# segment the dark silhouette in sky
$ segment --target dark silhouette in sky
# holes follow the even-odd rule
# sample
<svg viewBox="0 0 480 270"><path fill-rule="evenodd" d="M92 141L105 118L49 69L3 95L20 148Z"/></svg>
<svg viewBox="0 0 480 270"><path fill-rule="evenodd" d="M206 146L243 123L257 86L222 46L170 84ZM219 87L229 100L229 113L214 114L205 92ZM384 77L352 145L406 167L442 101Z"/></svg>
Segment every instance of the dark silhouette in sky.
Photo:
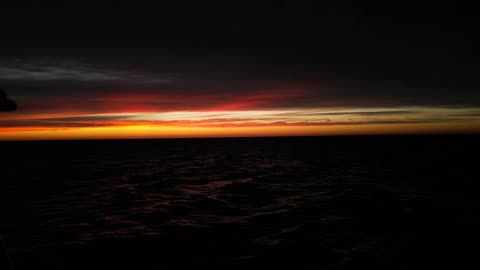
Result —
<svg viewBox="0 0 480 270"><path fill-rule="evenodd" d="M5 93L1 88L0 90L0 111L15 111L17 107L16 103L8 99Z"/></svg>

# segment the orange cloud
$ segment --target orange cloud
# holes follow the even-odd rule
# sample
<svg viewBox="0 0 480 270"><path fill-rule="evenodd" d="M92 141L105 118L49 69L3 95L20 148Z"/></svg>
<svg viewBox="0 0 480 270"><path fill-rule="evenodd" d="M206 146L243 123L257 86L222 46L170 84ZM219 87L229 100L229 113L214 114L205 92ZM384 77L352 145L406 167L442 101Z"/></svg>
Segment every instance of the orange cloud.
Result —
<svg viewBox="0 0 480 270"><path fill-rule="evenodd" d="M185 137L252 136L285 136L339 134L371 134L448 132L480 132L480 112L478 108L462 108L406 107L404 108L376 108L367 110L363 108L275 110L242 110L220 111L199 111L195 112L177 111L140 113L80 114L45 114L35 117L27 115L21 115L16 118L11 115L7 118L0 119L0 139L59 138L108 138Z"/></svg>

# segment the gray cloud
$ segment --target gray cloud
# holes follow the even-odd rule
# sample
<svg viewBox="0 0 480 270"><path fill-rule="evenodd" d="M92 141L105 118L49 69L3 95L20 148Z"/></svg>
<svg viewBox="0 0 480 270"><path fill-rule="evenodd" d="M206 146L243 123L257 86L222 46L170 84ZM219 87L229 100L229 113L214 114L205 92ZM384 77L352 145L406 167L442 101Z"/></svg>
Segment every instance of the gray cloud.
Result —
<svg viewBox="0 0 480 270"><path fill-rule="evenodd" d="M15 61L10 61L0 66L0 80L11 81L45 82L68 81L73 83L78 82L87 82L91 83L100 82L125 82L139 84L167 84L172 82L177 79L168 74L160 73L141 73L130 70L124 70L116 68L97 66L80 62L43 63L35 61L31 62Z"/></svg>

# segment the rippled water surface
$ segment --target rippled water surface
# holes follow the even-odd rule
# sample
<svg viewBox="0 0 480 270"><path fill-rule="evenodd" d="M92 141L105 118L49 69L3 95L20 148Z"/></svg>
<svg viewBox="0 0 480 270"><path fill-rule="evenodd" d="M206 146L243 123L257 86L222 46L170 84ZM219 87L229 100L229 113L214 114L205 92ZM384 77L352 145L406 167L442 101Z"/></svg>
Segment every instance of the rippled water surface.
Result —
<svg viewBox="0 0 480 270"><path fill-rule="evenodd" d="M119 269L184 269L192 267L207 267L211 269L233 269L286 267L293 269L358 269L361 265L373 269L395 269L422 268L440 265L457 266L475 262L476 250L469 245L478 243L479 214L478 166L479 136L441 136L393 137L341 137L153 140L76 141L40 142L1 142L1 233L15 269Z"/></svg>

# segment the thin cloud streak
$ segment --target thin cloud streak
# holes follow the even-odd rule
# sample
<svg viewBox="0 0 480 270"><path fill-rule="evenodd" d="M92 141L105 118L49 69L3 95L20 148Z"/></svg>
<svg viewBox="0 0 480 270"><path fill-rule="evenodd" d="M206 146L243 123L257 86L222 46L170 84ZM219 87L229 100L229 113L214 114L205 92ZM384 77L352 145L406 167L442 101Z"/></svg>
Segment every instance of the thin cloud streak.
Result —
<svg viewBox="0 0 480 270"><path fill-rule="evenodd" d="M96 67L78 62L69 62L60 64L32 63L17 63L3 64L0 68L0 80L9 81L49 82L64 81L68 81L73 83L84 82L93 83L98 82L125 83L125 82L137 84L169 84L178 80L169 74L158 73L141 73L128 70L122 70L109 67Z"/></svg>

